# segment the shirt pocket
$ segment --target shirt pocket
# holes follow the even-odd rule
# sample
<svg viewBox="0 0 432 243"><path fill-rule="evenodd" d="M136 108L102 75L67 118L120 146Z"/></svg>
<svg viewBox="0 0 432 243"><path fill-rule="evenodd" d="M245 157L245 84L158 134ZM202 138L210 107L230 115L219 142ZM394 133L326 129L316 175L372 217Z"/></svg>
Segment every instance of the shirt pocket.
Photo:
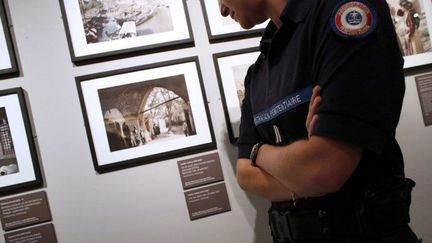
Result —
<svg viewBox="0 0 432 243"><path fill-rule="evenodd" d="M309 101L287 112L280 116L272 122L273 137L273 141L278 145L283 145L292 143L298 140L307 138L308 134L305 124L309 105Z"/></svg>

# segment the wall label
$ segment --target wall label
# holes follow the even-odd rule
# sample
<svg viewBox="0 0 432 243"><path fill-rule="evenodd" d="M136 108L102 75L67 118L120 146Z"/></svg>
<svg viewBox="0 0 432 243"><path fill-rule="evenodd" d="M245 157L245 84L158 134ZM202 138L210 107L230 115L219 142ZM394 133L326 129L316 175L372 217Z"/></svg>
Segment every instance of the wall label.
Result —
<svg viewBox="0 0 432 243"><path fill-rule="evenodd" d="M50 221L51 219L51 214L48 205L47 196L45 191L42 191L34 193L10 198L0 201L0 218L2 225L3 229L6 231L40 223Z"/></svg>
<svg viewBox="0 0 432 243"><path fill-rule="evenodd" d="M229 211L231 210L229 202L226 188L225 183L218 184L207 186L197 189L193 189L185 192L185 197L189 212L190 219L193 220Z"/></svg>
<svg viewBox="0 0 432 243"><path fill-rule="evenodd" d="M183 189L189 189L195 187L217 182L224 180L220 160L218 153L214 153L202 156L188 159L186 160L178 161L178 166L182 183Z"/></svg>
<svg viewBox="0 0 432 243"><path fill-rule="evenodd" d="M427 126L432 125L432 73L424 75L415 77L418 92L419 98L421 105L423 116L425 126Z"/></svg>
<svg viewBox="0 0 432 243"><path fill-rule="evenodd" d="M34 227L5 234L5 242L8 243L21 243L25 242L38 243L57 243L57 240L53 224L45 224L47 225L43 225Z"/></svg>

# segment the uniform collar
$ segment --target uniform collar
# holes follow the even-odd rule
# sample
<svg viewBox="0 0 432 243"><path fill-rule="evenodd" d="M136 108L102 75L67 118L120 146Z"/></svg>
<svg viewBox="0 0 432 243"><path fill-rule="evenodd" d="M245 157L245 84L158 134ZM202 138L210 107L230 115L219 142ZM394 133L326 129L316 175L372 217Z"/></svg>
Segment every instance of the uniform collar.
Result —
<svg viewBox="0 0 432 243"><path fill-rule="evenodd" d="M309 12L315 0L288 0L287 4L283 10L280 18L283 24L281 28L285 26L288 26L293 24L297 24L301 22L305 19ZM268 50L268 49L272 42L274 36L278 29L274 23L270 21L266 28L261 40L260 47L260 51L265 54Z"/></svg>
<svg viewBox="0 0 432 243"><path fill-rule="evenodd" d="M273 37L277 29L276 25L271 21L270 20L263 34L262 38L260 42L260 51L263 53L267 53L268 49L272 42Z"/></svg>
<svg viewBox="0 0 432 243"><path fill-rule="evenodd" d="M309 12L310 8L311 8L314 1L315 0L288 0L288 2L283 11L280 18L283 23L286 23L286 21L289 21L293 23L299 23L303 21Z"/></svg>

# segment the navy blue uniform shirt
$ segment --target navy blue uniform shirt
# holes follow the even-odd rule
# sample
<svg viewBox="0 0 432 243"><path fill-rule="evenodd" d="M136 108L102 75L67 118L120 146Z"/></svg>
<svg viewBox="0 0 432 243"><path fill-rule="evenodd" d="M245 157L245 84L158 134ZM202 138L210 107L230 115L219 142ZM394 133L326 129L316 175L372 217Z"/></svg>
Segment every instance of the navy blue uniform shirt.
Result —
<svg viewBox="0 0 432 243"><path fill-rule="evenodd" d="M376 24L371 32L359 37L342 36L333 29L330 21L334 16L334 11L343 2L340 0L289 0L280 18L283 24L278 30L272 22L268 25L261 41L260 49L261 54L255 64L250 67L245 82L245 98L243 102L240 130L240 135L238 140L239 158L248 158L253 145L258 142L282 146L308 137L305 122L313 86L319 84L322 88L321 95L323 100L317 111L320 117L319 121L312 134L362 146L363 153L358 167L344 187L353 183L367 187L396 174L403 175L403 158L398 144L395 139L395 131L399 118L405 89L403 69L403 60L398 46L395 32L388 6L384 0L371 0L367 2L376 15L372 16Z"/></svg>

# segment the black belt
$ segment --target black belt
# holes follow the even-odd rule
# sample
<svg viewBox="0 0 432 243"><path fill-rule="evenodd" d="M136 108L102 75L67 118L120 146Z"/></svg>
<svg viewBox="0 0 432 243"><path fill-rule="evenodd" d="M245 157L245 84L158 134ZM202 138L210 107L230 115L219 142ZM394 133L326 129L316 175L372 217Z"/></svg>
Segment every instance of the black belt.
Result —
<svg viewBox="0 0 432 243"><path fill-rule="evenodd" d="M385 210L382 212L377 212L387 216L388 218L378 215L374 216L370 215L358 215L354 212L340 212L336 214L323 210L304 210L297 212L269 210L269 220L273 237L279 242L293 241L292 242L308 240L322 240L334 238L343 239L362 238L370 236L380 232L385 232L389 230L404 226L410 221L403 209L397 211L394 207L393 210Z"/></svg>
<svg viewBox="0 0 432 243"><path fill-rule="evenodd" d="M331 203L326 203L324 206L318 207L309 201L305 201L306 207L291 207L287 210L282 210L275 205L269 210L269 221L274 239L279 242L290 242L335 239L358 239L367 238L373 236L378 236L383 233L405 226L409 223L409 208L411 201L411 191L415 184L411 179L404 179L394 182L383 184L384 186L378 187L371 191L368 191L360 201L342 203L342 200L336 200ZM322 205L322 201L318 205Z"/></svg>
<svg viewBox="0 0 432 243"><path fill-rule="evenodd" d="M327 220L325 220L326 215L326 211L322 210L316 210L296 212L285 211L285 212L270 209L269 212L269 221L273 237L279 242L306 240L325 239L329 237L329 226Z"/></svg>

